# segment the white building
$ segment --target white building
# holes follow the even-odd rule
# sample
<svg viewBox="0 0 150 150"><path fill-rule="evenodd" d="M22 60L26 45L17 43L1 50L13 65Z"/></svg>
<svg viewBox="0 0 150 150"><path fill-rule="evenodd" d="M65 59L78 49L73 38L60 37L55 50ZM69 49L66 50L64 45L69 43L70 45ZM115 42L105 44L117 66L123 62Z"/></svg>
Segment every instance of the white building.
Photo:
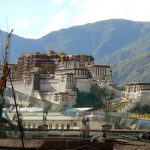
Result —
<svg viewBox="0 0 150 150"><path fill-rule="evenodd" d="M50 51L46 54L36 53L23 55L19 57L17 67L14 65L11 72L12 72L14 89L19 92L37 99L46 100L52 104L50 110L53 111L61 111L65 107L73 107L76 103L77 94L77 90L85 92L90 92L92 86L96 81L100 85L109 85L112 81L112 73L109 65L94 65L94 59L92 56L84 55L68 55L62 52L61 53L57 53L53 51ZM12 87L11 86L8 80L8 87ZM19 97L18 100L19 102Z"/></svg>
<svg viewBox="0 0 150 150"><path fill-rule="evenodd" d="M126 85L125 96L127 99L132 101L132 103L136 102L140 102L141 105L150 105L150 83L142 83L138 82L140 83L130 83Z"/></svg>

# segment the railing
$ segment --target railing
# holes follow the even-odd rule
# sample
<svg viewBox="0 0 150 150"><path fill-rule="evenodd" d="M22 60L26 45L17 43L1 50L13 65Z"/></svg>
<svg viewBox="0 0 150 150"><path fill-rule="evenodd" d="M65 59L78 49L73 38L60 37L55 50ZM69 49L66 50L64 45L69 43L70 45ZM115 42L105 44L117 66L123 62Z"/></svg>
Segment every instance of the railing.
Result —
<svg viewBox="0 0 150 150"><path fill-rule="evenodd" d="M82 130L65 129L59 129L61 130L53 129L44 130L34 129L30 129L26 130L25 128L24 133L26 138L43 138L58 137L62 136L67 137L81 137L82 133ZM105 134L105 136L108 137L113 137L117 138L128 137L138 138L139 137L141 133L145 132L145 130L134 131L130 130L112 130L108 131L98 130L90 130L90 135L91 137L94 136L102 134L106 133ZM8 131L6 132L8 137L11 137L13 134L15 137L15 134L18 135L19 133L17 130L14 135L14 133L13 131L12 131Z"/></svg>

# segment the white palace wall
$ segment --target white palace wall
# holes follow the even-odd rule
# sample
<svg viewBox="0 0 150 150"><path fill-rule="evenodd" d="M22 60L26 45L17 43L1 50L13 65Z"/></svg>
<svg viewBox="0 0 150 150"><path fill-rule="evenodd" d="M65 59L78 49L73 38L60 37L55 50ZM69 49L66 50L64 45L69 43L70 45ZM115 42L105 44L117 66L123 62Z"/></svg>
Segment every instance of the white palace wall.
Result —
<svg viewBox="0 0 150 150"><path fill-rule="evenodd" d="M25 80L13 81L12 80L15 91L17 91L23 93L27 95L32 96L33 92L33 79L29 80L30 81ZM11 89L11 85L9 81L7 83L7 87L10 87Z"/></svg>
<svg viewBox="0 0 150 150"><path fill-rule="evenodd" d="M77 79L76 82L76 88L80 89L79 90L79 91L84 92L90 92L93 81L92 79Z"/></svg>

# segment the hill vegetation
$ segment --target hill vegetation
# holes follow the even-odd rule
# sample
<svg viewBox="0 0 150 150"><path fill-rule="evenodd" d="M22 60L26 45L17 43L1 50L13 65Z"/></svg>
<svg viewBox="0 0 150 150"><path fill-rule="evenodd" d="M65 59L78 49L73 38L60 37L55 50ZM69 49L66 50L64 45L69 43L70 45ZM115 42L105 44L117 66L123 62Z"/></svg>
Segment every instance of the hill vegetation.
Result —
<svg viewBox="0 0 150 150"><path fill-rule="evenodd" d="M130 113L143 114L150 114L150 106L148 105L141 106L141 105L139 102L131 111L130 109ZM141 116L141 118L142 118L142 117ZM149 116L149 118L150 118L150 117Z"/></svg>
<svg viewBox="0 0 150 150"><path fill-rule="evenodd" d="M102 88L96 85L93 85L90 92L89 93L83 92L78 91L77 94L77 98L75 107L93 107L91 108L96 109L105 108L106 106L106 100L107 102L112 99L113 99L115 95L114 91L105 87L106 88Z"/></svg>

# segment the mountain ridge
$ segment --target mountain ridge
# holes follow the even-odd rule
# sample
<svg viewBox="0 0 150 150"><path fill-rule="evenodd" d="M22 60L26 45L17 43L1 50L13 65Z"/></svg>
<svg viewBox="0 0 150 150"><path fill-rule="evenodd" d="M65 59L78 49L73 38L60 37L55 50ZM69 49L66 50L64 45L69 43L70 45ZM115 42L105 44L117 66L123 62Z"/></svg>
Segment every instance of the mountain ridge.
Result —
<svg viewBox="0 0 150 150"><path fill-rule="evenodd" d="M124 68L129 68L131 61L135 65L131 60L136 60L136 64L138 64L141 68L140 63L144 62L144 65L149 64L149 60L147 59L147 55L149 58L150 46L150 22L133 21L121 19L112 19L108 20L100 21L93 23L89 23L84 25L80 25L56 31L51 32L37 39L33 39L23 38L16 35L12 35L11 47L11 51L14 52L10 55L10 59L12 62L16 62L16 58L24 53L37 51L46 52L49 48L58 51L63 51L70 54L86 54L94 56L96 64L109 64L112 68L114 79L119 83L123 83L129 81L134 78L136 82L143 81L150 82L149 78L150 74L143 65L145 75L143 75L143 68L141 73L136 66L136 68L130 67L130 72L119 72ZM137 56L143 56L140 60ZM134 73L130 75L131 69ZM6 32L4 37L6 37ZM145 76L145 80L143 79Z"/></svg>

